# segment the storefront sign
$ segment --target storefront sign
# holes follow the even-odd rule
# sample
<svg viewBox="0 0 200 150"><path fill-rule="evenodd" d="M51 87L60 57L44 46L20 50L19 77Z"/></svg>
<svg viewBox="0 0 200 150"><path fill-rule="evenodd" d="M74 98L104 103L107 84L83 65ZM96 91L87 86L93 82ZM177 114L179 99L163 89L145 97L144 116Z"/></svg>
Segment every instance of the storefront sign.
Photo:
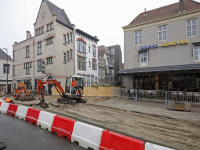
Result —
<svg viewBox="0 0 200 150"><path fill-rule="evenodd" d="M162 47L174 46L179 45L188 44L189 42L189 41L187 38L186 40L182 40L170 42L162 43L161 46Z"/></svg>
<svg viewBox="0 0 200 150"><path fill-rule="evenodd" d="M146 50L152 48L153 49L154 48L158 48L158 44L153 45L143 46L142 47L141 45L140 50Z"/></svg>

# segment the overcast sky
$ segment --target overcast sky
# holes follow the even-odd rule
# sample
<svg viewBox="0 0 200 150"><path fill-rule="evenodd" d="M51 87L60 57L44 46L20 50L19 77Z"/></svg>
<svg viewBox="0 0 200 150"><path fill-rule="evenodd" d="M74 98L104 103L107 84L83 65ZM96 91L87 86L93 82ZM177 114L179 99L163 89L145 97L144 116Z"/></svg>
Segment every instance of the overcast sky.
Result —
<svg viewBox="0 0 200 150"><path fill-rule="evenodd" d="M139 13L144 12L145 7L147 11L153 9L167 5L178 2L180 0L71 0L49 0L54 4L63 9L64 9L70 20L78 28L93 36L96 35L100 40L98 44L99 46L101 45L110 46L119 44L121 46L122 54L124 53L124 38L122 26L128 25ZM9 51L9 55L12 55L12 46L16 40L18 42L25 40L26 36L26 30L30 31L33 36L34 25L39 9L42 0L0 0L0 48L7 48ZM122 55L123 60L124 62L124 58ZM196 1L200 2L200 0Z"/></svg>

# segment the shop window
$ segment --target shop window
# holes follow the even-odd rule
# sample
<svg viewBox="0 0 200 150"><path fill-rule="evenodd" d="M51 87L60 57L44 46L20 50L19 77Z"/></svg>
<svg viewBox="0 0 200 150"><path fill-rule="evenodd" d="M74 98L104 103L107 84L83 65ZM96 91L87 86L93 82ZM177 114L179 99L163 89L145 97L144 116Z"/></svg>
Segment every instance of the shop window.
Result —
<svg viewBox="0 0 200 150"><path fill-rule="evenodd" d="M158 29L158 33L159 41L163 41L167 40L167 25L162 25L164 26L159 26Z"/></svg>
<svg viewBox="0 0 200 150"><path fill-rule="evenodd" d="M147 52L142 52L144 53L140 53L140 66L147 66L147 62L148 58Z"/></svg>
<svg viewBox="0 0 200 150"><path fill-rule="evenodd" d="M197 34L197 19L190 19L192 20L187 20L187 37L190 37L198 35Z"/></svg>
<svg viewBox="0 0 200 150"><path fill-rule="evenodd" d="M138 30L140 31L135 31L135 45L141 45L142 43L142 30Z"/></svg>

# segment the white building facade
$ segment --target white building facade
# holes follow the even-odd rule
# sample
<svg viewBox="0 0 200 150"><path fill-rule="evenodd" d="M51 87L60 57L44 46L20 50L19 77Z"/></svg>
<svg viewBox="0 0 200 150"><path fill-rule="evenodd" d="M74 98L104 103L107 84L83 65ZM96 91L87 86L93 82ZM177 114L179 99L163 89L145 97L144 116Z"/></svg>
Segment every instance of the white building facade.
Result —
<svg viewBox="0 0 200 150"><path fill-rule="evenodd" d="M97 84L98 82L98 41L99 41L96 36L92 36L83 31L79 29L75 29L74 31L75 41L74 40L75 48L75 75L79 75L83 76L84 82L84 86L90 86L93 84Z"/></svg>
<svg viewBox="0 0 200 150"><path fill-rule="evenodd" d="M10 56L5 53L1 48L0 51L0 96L1 94L5 94L5 91L6 93L8 89L8 92L9 93L13 92L12 83L13 72L12 65L12 61L13 61ZM8 88L7 87L7 71L8 73ZM7 60L8 58L8 62L7 64Z"/></svg>

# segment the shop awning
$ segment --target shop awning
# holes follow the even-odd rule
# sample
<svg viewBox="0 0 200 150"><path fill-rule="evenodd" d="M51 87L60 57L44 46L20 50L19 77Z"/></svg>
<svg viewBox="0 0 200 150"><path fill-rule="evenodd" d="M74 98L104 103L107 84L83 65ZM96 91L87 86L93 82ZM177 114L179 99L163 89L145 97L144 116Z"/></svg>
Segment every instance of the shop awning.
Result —
<svg viewBox="0 0 200 150"><path fill-rule="evenodd" d="M155 72L172 71L187 70L196 70L200 69L200 63L196 64L189 64L181 65L165 66L152 67L138 68L128 69L121 71L118 72L118 74L123 74L138 73L142 73Z"/></svg>

